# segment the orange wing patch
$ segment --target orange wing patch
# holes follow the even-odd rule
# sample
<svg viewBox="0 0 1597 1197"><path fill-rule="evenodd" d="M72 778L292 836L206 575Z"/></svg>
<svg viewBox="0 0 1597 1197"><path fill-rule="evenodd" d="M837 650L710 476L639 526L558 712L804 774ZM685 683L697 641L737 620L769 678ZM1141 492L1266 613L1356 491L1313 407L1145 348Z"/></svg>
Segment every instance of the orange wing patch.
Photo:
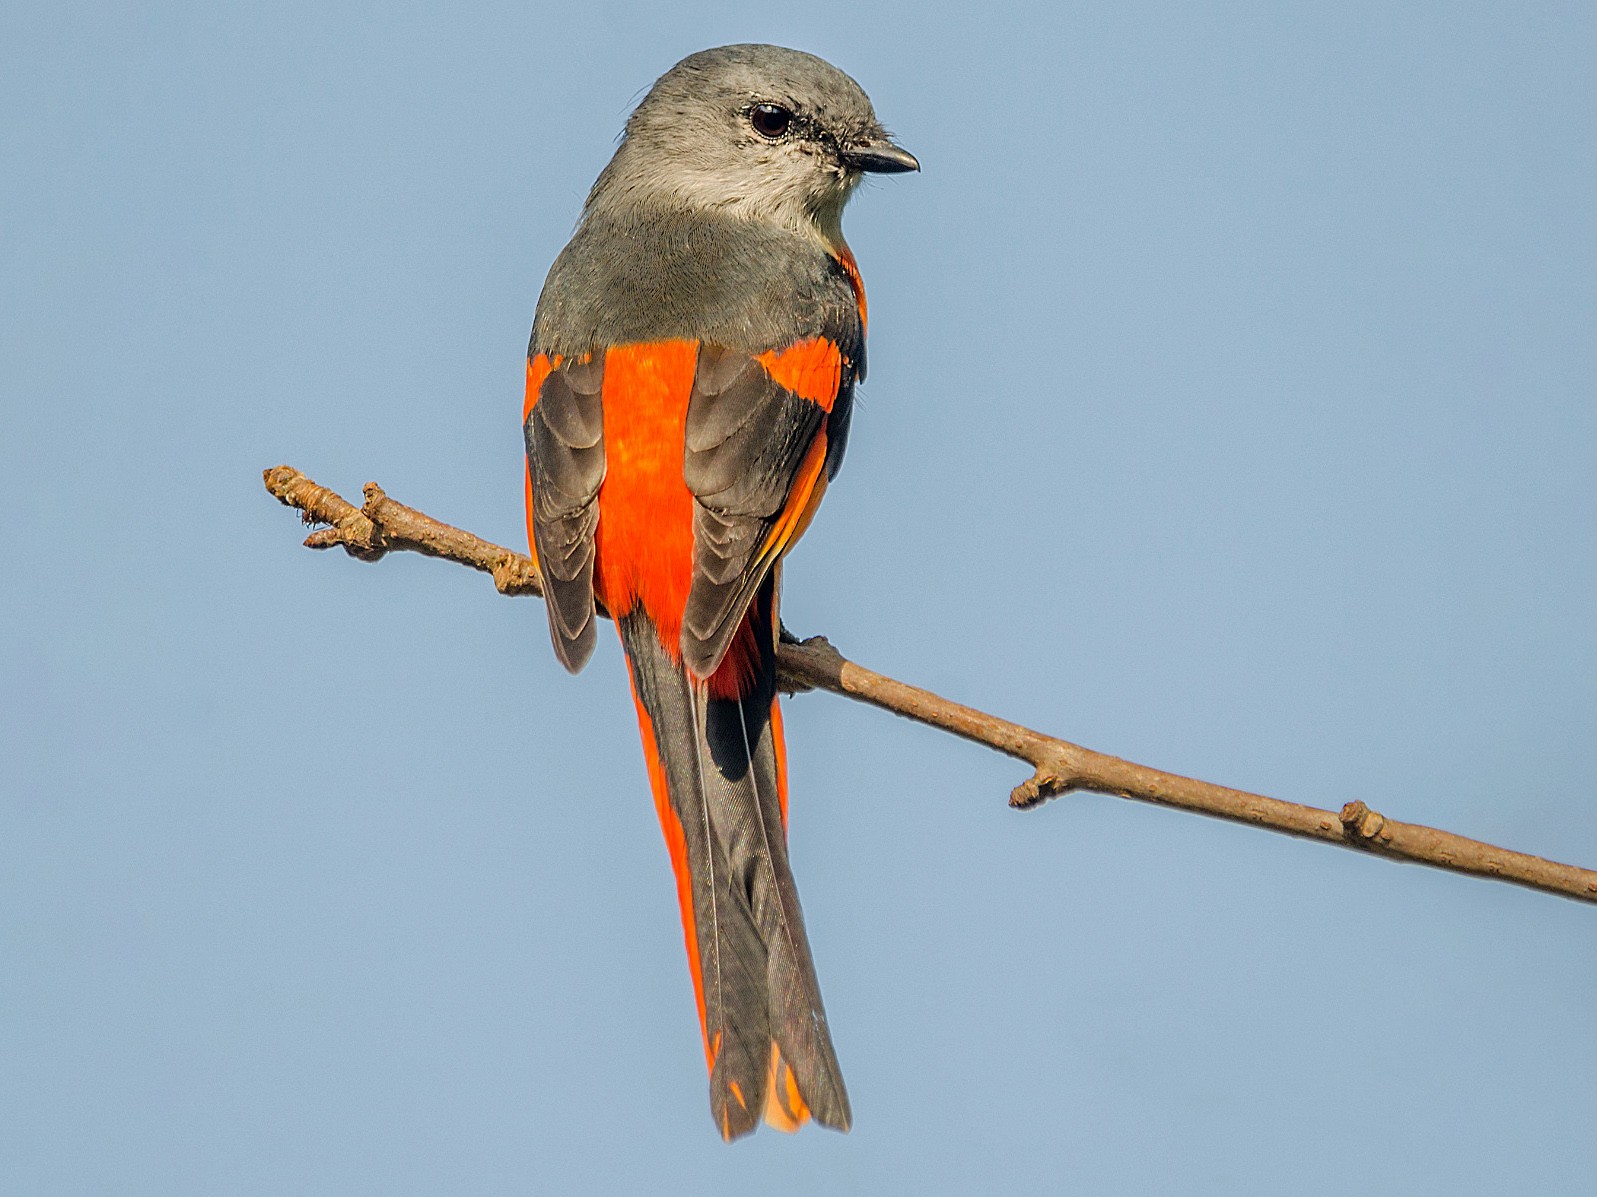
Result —
<svg viewBox="0 0 1597 1197"><path fill-rule="evenodd" d="M830 414L841 385L842 356L838 346L827 338L818 337L796 343L780 351L771 350L759 355L757 359L776 383L804 399L817 404Z"/></svg>

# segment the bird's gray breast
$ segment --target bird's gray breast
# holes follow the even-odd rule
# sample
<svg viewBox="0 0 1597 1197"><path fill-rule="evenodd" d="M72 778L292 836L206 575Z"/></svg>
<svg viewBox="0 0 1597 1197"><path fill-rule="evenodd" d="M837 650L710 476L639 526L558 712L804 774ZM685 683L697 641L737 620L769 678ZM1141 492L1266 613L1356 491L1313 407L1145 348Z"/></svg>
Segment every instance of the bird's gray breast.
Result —
<svg viewBox="0 0 1597 1197"><path fill-rule="evenodd" d="M591 214L554 263L540 298L532 332L532 352L579 354L614 345L683 338L756 353L859 324L853 293L840 266L814 241L786 228L738 219L686 213L632 213L622 216Z"/></svg>

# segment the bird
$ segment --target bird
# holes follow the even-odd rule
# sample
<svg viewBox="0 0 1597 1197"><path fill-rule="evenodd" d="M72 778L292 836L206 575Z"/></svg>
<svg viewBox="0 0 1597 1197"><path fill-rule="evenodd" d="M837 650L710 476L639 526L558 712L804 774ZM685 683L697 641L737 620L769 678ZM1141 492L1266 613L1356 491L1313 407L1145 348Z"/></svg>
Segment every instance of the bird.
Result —
<svg viewBox="0 0 1597 1197"><path fill-rule="evenodd" d="M859 269L842 232L842 211L864 175L919 171L920 162L885 131L863 89L846 73L808 52L743 43L695 52L664 72L630 114L613 155L589 191L573 236L552 264L538 300L529 343L523 420L528 541L542 578L551 638L558 661L575 674L594 653L599 607L615 620L625 655L652 792L673 868L709 1075L711 1116L727 1142L767 1124L791 1132L808 1121L847 1132L852 1114L828 1025L787 852L786 756L776 675L781 561L805 531L844 457L857 385L865 377L867 306Z"/></svg>

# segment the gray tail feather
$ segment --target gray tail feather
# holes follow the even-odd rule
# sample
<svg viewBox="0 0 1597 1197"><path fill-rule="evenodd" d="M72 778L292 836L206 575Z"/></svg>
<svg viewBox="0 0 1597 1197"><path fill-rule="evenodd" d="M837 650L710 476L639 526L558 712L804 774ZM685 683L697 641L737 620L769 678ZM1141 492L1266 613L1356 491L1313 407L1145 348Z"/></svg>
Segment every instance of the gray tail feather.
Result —
<svg viewBox="0 0 1597 1197"><path fill-rule="evenodd" d="M774 644L769 628L773 597L767 588L752 605L763 660L751 692L740 700L716 699L664 650L652 620L638 612L617 621L644 727L646 753L659 761L652 775L664 784L665 794L656 793L663 821L668 811L680 822L682 851L673 850L674 866L687 870L692 909L682 908L691 953L696 950L710 1078L712 1115L727 1140L755 1129L762 1115L788 1130L803 1121L804 1107L820 1124L846 1131L852 1122L849 1104L829 1032L789 862L778 785L779 757L771 715L776 696Z"/></svg>

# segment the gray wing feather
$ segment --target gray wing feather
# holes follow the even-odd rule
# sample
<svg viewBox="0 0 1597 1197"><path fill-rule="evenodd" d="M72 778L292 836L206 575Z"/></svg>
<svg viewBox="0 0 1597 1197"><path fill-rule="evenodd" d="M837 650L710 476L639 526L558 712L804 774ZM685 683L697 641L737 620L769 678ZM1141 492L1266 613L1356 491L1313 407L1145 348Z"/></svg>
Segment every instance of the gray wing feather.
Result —
<svg viewBox="0 0 1597 1197"><path fill-rule="evenodd" d="M759 363L744 353L706 345L701 350L686 422L684 478L696 500L694 573L683 621L682 648L685 662L697 676L707 677L718 667L769 564L760 557L774 523L786 504L797 471L827 416L824 409L787 391L772 380Z"/></svg>
<svg viewBox="0 0 1597 1197"><path fill-rule="evenodd" d="M557 656L571 673L580 670L592 654L596 641L593 575L598 508L597 495L605 473L601 393L602 365L596 361L564 363L547 376L524 430L533 496L532 509L534 542L543 579L551 634Z"/></svg>

